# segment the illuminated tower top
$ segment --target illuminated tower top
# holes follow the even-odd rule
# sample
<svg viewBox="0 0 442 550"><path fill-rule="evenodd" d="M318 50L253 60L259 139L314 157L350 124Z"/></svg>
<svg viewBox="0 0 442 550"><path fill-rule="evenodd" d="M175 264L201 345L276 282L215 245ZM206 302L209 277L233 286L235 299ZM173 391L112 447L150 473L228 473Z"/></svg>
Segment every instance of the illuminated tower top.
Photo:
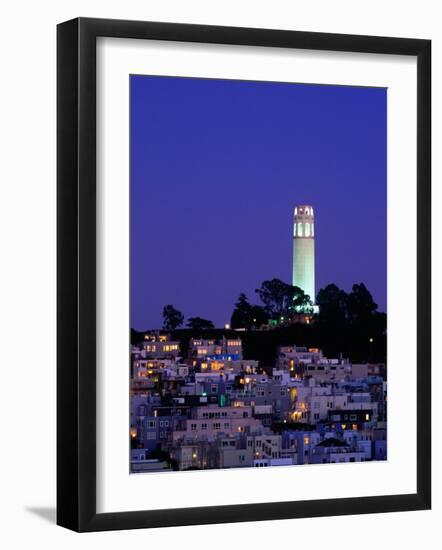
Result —
<svg viewBox="0 0 442 550"><path fill-rule="evenodd" d="M314 214L313 207L309 205L297 205L294 210L294 237L299 238L314 238Z"/></svg>

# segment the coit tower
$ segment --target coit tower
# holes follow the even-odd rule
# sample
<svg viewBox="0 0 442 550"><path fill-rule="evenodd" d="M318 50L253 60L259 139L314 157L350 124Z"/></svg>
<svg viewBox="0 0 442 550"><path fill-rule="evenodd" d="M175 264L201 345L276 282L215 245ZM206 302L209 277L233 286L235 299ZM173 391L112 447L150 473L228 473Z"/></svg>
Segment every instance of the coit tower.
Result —
<svg viewBox="0 0 442 550"><path fill-rule="evenodd" d="M292 284L302 289L310 298L313 304L315 303L315 257L314 228L314 214L313 207L309 205L297 205L294 210L293 235L293 261Z"/></svg>

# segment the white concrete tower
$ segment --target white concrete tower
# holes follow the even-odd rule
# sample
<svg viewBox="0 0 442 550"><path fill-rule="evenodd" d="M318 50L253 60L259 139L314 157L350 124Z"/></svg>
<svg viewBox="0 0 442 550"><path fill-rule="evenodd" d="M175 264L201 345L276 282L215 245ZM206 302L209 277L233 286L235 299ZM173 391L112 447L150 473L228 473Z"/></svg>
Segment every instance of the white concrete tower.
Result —
<svg viewBox="0 0 442 550"><path fill-rule="evenodd" d="M315 303L315 272L314 215L313 208L309 205L298 205L294 210L293 241L293 267L292 284L302 289L310 298L313 304Z"/></svg>

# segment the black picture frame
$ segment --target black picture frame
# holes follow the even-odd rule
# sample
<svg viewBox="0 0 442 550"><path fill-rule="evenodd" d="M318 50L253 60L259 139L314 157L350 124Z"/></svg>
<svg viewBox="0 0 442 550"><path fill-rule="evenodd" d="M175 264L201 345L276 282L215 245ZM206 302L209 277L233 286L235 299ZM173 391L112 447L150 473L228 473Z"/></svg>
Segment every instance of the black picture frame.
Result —
<svg viewBox="0 0 442 550"><path fill-rule="evenodd" d="M431 270L430 247L431 207L431 41L417 39L363 36L166 23L80 18L57 25L58 58L57 63L57 141L58 179L57 302L57 524L79 532L233 522L419 510L429 509L431 505L431 340ZM96 241L96 37L110 37L222 44L403 55L417 57L417 398L417 493L369 497L282 502L110 513L96 513L96 506Z"/></svg>

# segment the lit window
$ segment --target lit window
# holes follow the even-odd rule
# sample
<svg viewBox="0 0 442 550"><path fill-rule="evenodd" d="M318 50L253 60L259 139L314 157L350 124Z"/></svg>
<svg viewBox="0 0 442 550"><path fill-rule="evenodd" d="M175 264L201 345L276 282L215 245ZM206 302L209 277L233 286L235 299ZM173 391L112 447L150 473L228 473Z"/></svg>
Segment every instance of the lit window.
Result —
<svg viewBox="0 0 442 550"><path fill-rule="evenodd" d="M305 236L308 237L310 236L310 225L311 224L307 223L305 225Z"/></svg>
<svg viewBox="0 0 442 550"><path fill-rule="evenodd" d="M295 222L293 232L293 236L296 237L296 224Z"/></svg>
<svg viewBox="0 0 442 550"><path fill-rule="evenodd" d="M311 234L313 238L314 236L314 225L312 222L311 227Z"/></svg>
<svg viewBox="0 0 442 550"><path fill-rule="evenodd" d="M298 230L297 232L299 237L302 237L303 236L302 223L298 223Z"/></svg>
<svg viewBox="0 0 442 550"><path fill-rule="evenodd" d="M297 214L297 207L296 206L294 213L296 217Z"/></svg>

